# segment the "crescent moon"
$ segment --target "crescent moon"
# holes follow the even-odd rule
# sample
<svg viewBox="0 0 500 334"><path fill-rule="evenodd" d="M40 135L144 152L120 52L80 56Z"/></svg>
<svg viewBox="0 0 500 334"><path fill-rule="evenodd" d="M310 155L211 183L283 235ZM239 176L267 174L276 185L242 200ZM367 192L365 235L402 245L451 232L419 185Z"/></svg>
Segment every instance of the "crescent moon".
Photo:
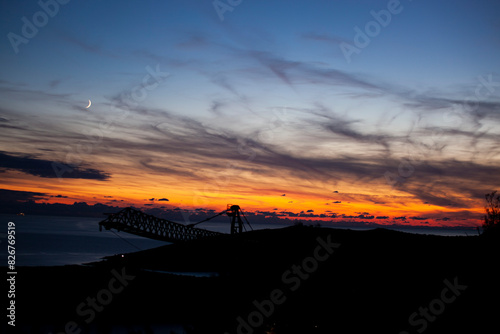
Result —
<svg viewBox="0 0 500 334"><path fill-rule="evenodd" d="M84 107L86 108L89 108L91 105L91 100L89 100L89 102L88 106Z"/></svg>

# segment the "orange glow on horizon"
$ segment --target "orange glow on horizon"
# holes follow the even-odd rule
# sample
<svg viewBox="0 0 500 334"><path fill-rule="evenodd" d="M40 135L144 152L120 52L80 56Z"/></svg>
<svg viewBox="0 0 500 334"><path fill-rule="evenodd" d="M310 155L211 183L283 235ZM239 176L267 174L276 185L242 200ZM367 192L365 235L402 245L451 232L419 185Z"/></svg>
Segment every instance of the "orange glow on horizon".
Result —
<svg viewBox="0 0 500 334"><path fill-rule="evenodd" d="M12 190L36 192L46 194L46 197L34 200L38 203L58 203L70 205L76 202L85 202L90 205L99 203L112 206L123 207L132 206L140 208L156 208L173 209L178 207L187 210L193 210L197 208L211 209L217 212L224 210L227 204L237 204L246 212L275 212L281 219L299 220L306 222L317 222L324 223L340 221L354 223L361 221L383 225L388 224L420 225L429 226L479 226L483 208L478 206L467 211L479 217L475 219L464 219L456 222L450 219L444 221L434 217L443 217L456 211L452 208L445 208L409 201L404 207L394 204L379 205L362 201L356 202L351 201L332 204L332 202L304 196L275 195L233 196L223 193L197 193L192 191L178 190L169 192L172 196L165 197L163 192L159 191L154 192L149 189L128 189L125 185L117 189L110 185L101 185L97 188L95 181L90 184L82 184L81 180L66 181L72 183L71 192L67 191L53 192L53 188L41 184L31 187L3 187ZM398 221L394 218L403 216L407 217L406 221ZM169 201L157 201L166 197ZM414 216L421 220L410 219Z"/></svg>

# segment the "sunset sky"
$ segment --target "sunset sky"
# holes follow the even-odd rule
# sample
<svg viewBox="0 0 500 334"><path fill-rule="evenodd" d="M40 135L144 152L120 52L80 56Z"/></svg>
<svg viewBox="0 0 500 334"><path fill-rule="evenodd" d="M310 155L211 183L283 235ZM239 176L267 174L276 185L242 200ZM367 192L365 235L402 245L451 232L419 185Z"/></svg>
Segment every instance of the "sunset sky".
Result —
<svg viewBox="0 0 500 334"><path fill-rule="evenodd" d="M262 0L78 1L27 1L2 1L0 57L0 189L22 192L39 203L100 203L117 206L223 210L228 203L238 204L248 212L273 212L284 218L316 218L324 221L367 222L421 225L478 226L484 210L484 194L500 188L500 1L403 0L399 1Z"/></svg>

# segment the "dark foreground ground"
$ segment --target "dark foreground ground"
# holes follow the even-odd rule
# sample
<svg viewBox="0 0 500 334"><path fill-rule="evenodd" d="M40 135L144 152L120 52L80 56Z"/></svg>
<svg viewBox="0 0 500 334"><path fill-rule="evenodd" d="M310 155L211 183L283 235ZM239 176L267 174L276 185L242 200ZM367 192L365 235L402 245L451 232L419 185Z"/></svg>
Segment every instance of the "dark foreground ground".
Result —
<svg viewBox="0 0 500 334"><path fill-rule="evenodd" d="M16 331L24 333L222 333L499 333L499 279L498 266L499 242L481 237L445 237L416 235L386 230L358 231L305 227L291 227L286 229L253 231L232 238L227 237L168 246L112 258L92 266L36 267L18 268L16 287ZM163 273L157 271L202 272L219 273L216 277L189 277Z"/></svg>

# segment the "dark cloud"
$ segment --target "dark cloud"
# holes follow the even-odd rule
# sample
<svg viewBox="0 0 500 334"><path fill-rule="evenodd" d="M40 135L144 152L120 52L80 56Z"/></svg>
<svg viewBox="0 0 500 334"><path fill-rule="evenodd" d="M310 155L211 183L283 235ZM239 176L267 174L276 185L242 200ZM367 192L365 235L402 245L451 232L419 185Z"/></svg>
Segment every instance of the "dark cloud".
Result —
<svg viewBox="0 0 500 334"><path fill-rule="evenodd" d="M19 171L36 176L48 178L56 178L61 175L61 171L63 171L62 177L66 178L85 179L90 179L104 181L110 178L109 174L92 168L70 167L61 164L55 161L35 158L26 155L24 156L16 156L8 154L4 152L0 152L0 168Z"/></svg>
<svg viewBox="0 0 500 334"><path fill-rule="evenodd" d="M389 216L377 216L376 219L389 219Z"/></svg>
<svg viewBox="0 0 500 334"><path fill-rule="evenodd" d="M10 202L12 201L16 202L25 201L29 201L29 200L33 201L37 200L44 199L49 196L45 193L34 192L26 191L20 191L4 189L0 189L0 201Z"/></svg>
<svg viewBox="0 0 500 334"><path fill-rule="evenodd" d="M360 217L358 216L350 215L342 214L340 216L341 218L350 219L355 219Z"/></svg>
<svg viewBox="0 0 500 334"><path fill-rule="evenodd" d="M52 197L57 198L68 198L68 196L64 196L59 194L59 195L52 196Z"/></svg>
<svg viewBox="0 0 500 334"><path fill-rule="evenodd" d="M334 218L353 219L366 219L370 220L375 218L376 217L367 213L358 213L358 215L348 215L344 214L338 215L336 213Z"/></svg>
<svg viewBox="0 0 500 334"><path fill-rule="evenodd" d="M417 220L426 220L430 218L426 217L421 217L417 216L413 216L411 217L410 218L410 219Z"/></svg>
<svg viewBox="0 0 500 334"><path fill-rule="evenodd" d="M280 211L279 214L284 216L293 217L297 217L298 215L299 214L288 211Z"/></svg>
<svg viewBox="0 0 500 334"><path fill-rule="evenodd" d="M158 201L169 201L169 199L165 198L162 198L158 199Z"/></svg>
<svg viewBox="0 0 500 334"><path fill-rule="evenodd" d="M4 118L0 118L0 128L6 129L17 130L22 130L22 131L26 130L25 128L19 125L15 125L8 119Z"/></svg>
<svg viewBox="0 0 500 334"><path fill-rule="evenodd" d="M74 202L73 204L49 203L38 203L35 201L44 199L49 196L43 193L30 192L24 191L15 191L3 189L0 189L0 213L16 214L22 212L31 215L71 216L78 217L96 217L104 219L105 218L104 213L117 212L123 208L98 203L93 205L89 205L84 202Z"/></svg>

